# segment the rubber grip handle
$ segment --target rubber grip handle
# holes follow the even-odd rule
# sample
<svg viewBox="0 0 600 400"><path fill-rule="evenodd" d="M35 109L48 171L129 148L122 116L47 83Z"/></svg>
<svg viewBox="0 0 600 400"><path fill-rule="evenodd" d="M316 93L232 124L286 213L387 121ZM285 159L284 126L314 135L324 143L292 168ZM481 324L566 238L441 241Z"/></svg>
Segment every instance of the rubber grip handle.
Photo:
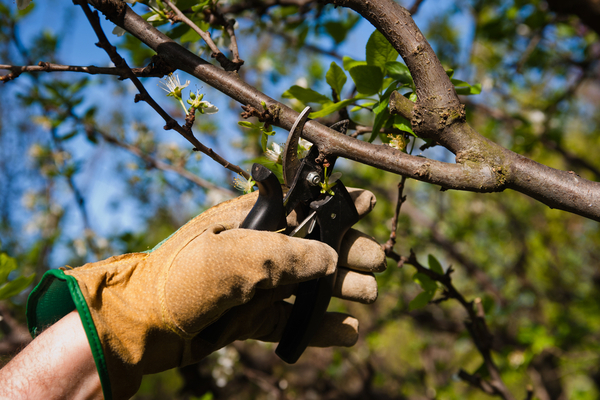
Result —
<svg viewBox="0 0 600 400"><path fill-rule="evenodd" d="M304 351L320 326L332 296L335 282L335 274L301 283L296 293L296 299L289 318L284 330L281 341L276 349L276 354L284 361L291 364L295 363ZM343 237L350 227L358 221L359 217L353 201L342 183L338 181L333 188L334 195L318 201L313 201L309 206L316 211L320 234L319 240L327 244L339 253Z"/></svg>
<svg viewBox="0 0 600 400"><path fill-rule="evenodd" d="M278 179L272 171L260 164L256 163L252 167L251 173L259 188L259 195L257 201L240 226L240 228L269 231L278 231L287 227L285 209L283 203L283 193Z"/></svg>

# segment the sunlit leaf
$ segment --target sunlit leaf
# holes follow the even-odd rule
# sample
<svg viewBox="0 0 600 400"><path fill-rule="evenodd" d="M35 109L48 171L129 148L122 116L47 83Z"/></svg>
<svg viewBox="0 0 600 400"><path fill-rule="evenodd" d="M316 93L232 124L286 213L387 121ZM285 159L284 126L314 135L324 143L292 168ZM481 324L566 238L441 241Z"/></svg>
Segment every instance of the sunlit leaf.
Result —
<svg viewBox="0 0 600 400"><path fill-rule="evenodd" d="M397 59L398 53L388 41L382 33L376 30L371 35L366 46L366 60L368 65L378 67L384 72L386 68L386 63Z"/></svg>
<svg viewBox="0 0 600 400"><path fill-rule="evenodd" d="M381 88L383 80L383 73L379 67L364 65L359 65L350 69L349 72L356 86L359 93L366 95L372 95L378 93Z"/></svg>
<svg viewBox="0 0 600 400"><path fill-rule="evenodd" d="M283 97L290 98L296 98L304 104L313 103L317 103L321 104L330 103L331 99L326 96L319 93L311 89L301 87L297 85L294 85L283 94Z"/></svg>
<svg viewBox="0 0 600 400"><path fill-rule="evenodd" d="M328 71L326 75L326 81L338 95L340 95L343 87L347 79L346 75L341 67L340 67L334 62L332 62Z"/></svg>

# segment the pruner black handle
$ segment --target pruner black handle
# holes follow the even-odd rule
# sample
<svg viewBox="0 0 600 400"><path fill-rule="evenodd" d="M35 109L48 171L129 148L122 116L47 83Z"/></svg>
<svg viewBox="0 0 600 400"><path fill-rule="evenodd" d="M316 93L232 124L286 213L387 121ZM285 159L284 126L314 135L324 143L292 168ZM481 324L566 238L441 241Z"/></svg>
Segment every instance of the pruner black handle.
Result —
<svg viewBox="0 0 600 400"><path fill-rule="evenodd" d="M296 293L296 299L290 316L284 330L282 338L276 350L276 354L284 361L288 363L295 363L304 351L320 326L330 301L335 283L335 274L329 276L301 283ZM328 196L321 200L317 200L310 203L310 208L316 212L319 229L319 240L331 246L339 254L342 239L348 229L358 221L359 217L353 201L344 185L339 180L333 188L334 196Z"/></svg>
<svg viewBox="0 0 600 400"><path fill-rule="evenodd" d="M283 203L283 193L279 181L272 171L260 164L256 163L252 167L251 173L259 188L259 195L255 204L240 226L240 228L270 231L277 231L287 228L285 209Z"/></svg>

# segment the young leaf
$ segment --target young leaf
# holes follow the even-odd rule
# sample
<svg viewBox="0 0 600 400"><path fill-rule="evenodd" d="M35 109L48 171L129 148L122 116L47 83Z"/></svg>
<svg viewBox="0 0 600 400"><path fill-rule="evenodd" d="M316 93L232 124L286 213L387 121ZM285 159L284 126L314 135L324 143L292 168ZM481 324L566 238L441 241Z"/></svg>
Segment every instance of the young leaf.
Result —
<svg viewBox="0 0 600 400"><path fill-rule="evenodd" d="M367 65L367 61L358 61L351 58L347 56L343 56L343 68L347 71L348 71L353 68L360 65Z"/></svg>
<svg viewBox="0 0 600 400"><path fill-rule="evenodd" d="M342 89L344 85L347 80L347 78L342 68L338 66L335 62L331 62L330 68L326 74L326 81L336 93L340 96Z"/></svg>
<svg viewBox="0 0 600 400"><path fill-rule="evenodd" d="M331 99L311 89L305 88L295 85L283 93L283 97L290 98L295 98L304 104L313 103L318 103L323 104L330 103Z"/></svg>
<svg viewBox="0 0 600 400"><path fill-rule="evenodd" d="M383 73L379 67L363 65L359 65L350 69L349 72L356 86L359 93L366 95L372 95L378 93L383 82Z"/></svg>
<svg viewBox="0 0 600 400"><path fill-rule="evenodd" d="M476 84L472 86L467 82L455 79L451 79L452 83L455 87L457 94L462 95L476 95L481 93L481 84Z"/></svg>
<svg viewBox="0 0 600 400"><path fill-rule="evenodd" d="M409 303L409 311L411 311L422 308L429 304L435 294L435 292L429 292L425 291L420 293Z"/></svg>
<svg viewBox="0 0 600 400"><path fill-rule="evenodd" d="M382 128L389 118L390 116L388 108L387 107L382 109L380 113L376 114L371 135L368 142L372 142L377 136Z"/></svg>
<svg viewBox="0 0 600 400"><path fill-rule="evenodd" d="M257 125L252 123L248 121L238 121L238 125L245 128L250 128L250 129L254 128L256 129L260 129L260 125Z"/></svg>
<svg viewBox="0 0 600 400"><path fill-rule="evenodd" d="M396 61L386 62L386 68L389 76L399 81L404 84L408 84L414 86L413 80L409 70L408 70L407 66L402 63Z"/></svg>
<svg viewBox="0 0 600 400"><path fill-rule="evenodd" d="M439 274L443 275L444 273L443 269L439 261L431 254L430 255L429 253L428 258L429 269Z"/></svg>
<svg viewBox="0 0 600 400"><path fill-rule="evenodd" d="M0 284L4 283L8 278L9 273L16 269L17 265L15 259L11 257L4 253L0 253Z"/></svg>
<svg viewBox="0 0 600 400"><path fill-rule="evenodd" d="M331 103L326 105L320 110L309 114L309 118L313 119L322 117L338 111L343 108L355 102L359 98L355 97L355 98L348 99L335 103Z"/></svg>
<svg viewBox="0 0 600 400"><path fill-rule="evenodd" d="M386 65L387 62L396 60L398 56L398 52L395 50L382 33L377 30L375 30L370 37L366 46L366 61L369 66L377 66L383 71L385 71Z"/></svg>
<svg viewBox="0 0 600 400"><path fill-rule="evenodd" d="M435 291L437 288L437 283L426 275L422 273L417 273L413 276L413 280L417 283L426 291Z"/></svg>
<svg viewBox="0 0 600 400"><path fill-rule="evenodd" d="M413 132L412 127L410 121L402 116L400 115L396 115L394 119L394 123L393 125L395 128L409 133L416 137L418 136Z"/></svg>
<svg viewBox="0 0 600 400"><path fill-rule="evenodd" d="M9 298L18 294L30 285L33 281L35 277L35 274L33 274L28 277L19 277L7 283L0 288L0 300Z"/></svg>
<svg viewBox="0 0 600 400"><path fill-rule="evenodd" d="M268 140L269 135L265 134L267 133L263 131L263 132L261 135L261 147L263 152L267 152Z"/></svg>

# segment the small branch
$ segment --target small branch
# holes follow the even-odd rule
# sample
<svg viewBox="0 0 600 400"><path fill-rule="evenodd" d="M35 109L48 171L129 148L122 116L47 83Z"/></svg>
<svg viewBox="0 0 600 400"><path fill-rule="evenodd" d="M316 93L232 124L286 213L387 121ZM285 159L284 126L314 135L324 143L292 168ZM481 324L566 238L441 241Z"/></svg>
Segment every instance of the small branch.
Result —
<svg viewBox="0 0 600 400"><path fill-rule="evenodd" d="M392 226L389 239L382 247L387 256L393 252L393 249L396 243L396 237L399 214L401 209L402 204L406 201L406 197L403 193L405 186L406 178L404 175L401 180L398 184L398 195L395 210L394 216L392 220Z"/></svg>
<svg viewBox="0 0 600 400"><path fill-rule="evenodd" d="M234 55L235 59L233 62L231 61L221 52L212 39L210 33L202 30L182 12L169 0L163 0L173 12L174 16L169 18L173 21L179 21L183 22L196 32L206 43L212 51L212 57L216 59L226 71L238 71L243 63L243 61L239 59L239 53ZM233 26L230 27L231 31L233 32ZM237 41L235 47L237 53ZM235 38L234 33L232 38Z"/></svg>
<svg viewBox="0 0 600 400"><path fill-rule="evenodd" d="M100 74L103 75L112 75L117 76L121 79L126 79L125 75L128 72L124 69L113 67L79 66L63 65L40 61L38 65L31 65L23 66L0 64L0 69L12 71L9 75L0 76L0 81L5 82L15 79L24 72L75 72L86 73L92 75ZM132 68L131 71L138 77L162 77L171 71L161 71L152 65L142 68Z"/></svg>
<svg viewBox="0 0 600 400"><path fill-rule="evenodd" d="M89 122L87 122L78 116L70 109L69 116L74 119L77 123L81 124L88 134L95 133L99 134L107 142L124 149L141 159L150 167L159 169L163 171L167 171L174 172L190 182L200 187L210 190L215 190L228 197L236 197L236 192L219 186L198 176L181 166L176 166L157 159L144 152L138 147L127 143L99 129Z"/></svg>
<svg viewBox="0 0 600 400"><path fill-rule="evenodd" d="M122 148L141 159L150 167L159 169L163 171L168 171L176 173L185 179L198 186L210 190L214 190L219 192L228 197L235 197L236 193L228 189L216 185L194 174L188 170L180 166L176 166L157 159L146 153L137 147L119 140L115 137L108 134L102 131L95 129L95 131L103 137L107 142Z"/></svg>
<svg viewBox="0 0 600 400"><path fill-rule="evenodd" d="M94 243L93 238L95 234L93 229L92 229L88 213L86 208L85 199L75 182L73 175L67 172L61 171L61 167L55 160L56 167L59 172L66 180L73 194L76 203L81 215L84 229L84 238L88 247L94 254L97 260L101 259L102 255L97 245ZM56 148L60 153L65 151L60 142L57 135L56 127L52 127L50 131L53 143Z"/></svg>
<svg viewBox="0 0 600 400"><path fill-rule="evenodd" d="M82 7L99 40L97 46L103 49L109 56L111 60L117 68L123 68L126 72L125 76L133 82L139 92L135 99L136 102L142 100L151 106L166 122L165 129L174 129L195 146L194 150L204 153L223 166L228 169L249 179L249 174L238 166L229 162L216 153L211 149L202 144L193 134L190 130L186 130L154 101L138 78L133 73L123 58L118 53L115 47L111 45L104 33L100 25L97 11L93 13L85 0L74 0L74 2Z"/></svg>
<svg viewBox="0 0 600 400"><path fill-rule="evenodd" d="M415 1L409 10L409 13L412 15L416 14L424 0L415 0Z"/></svg>
<svg viewBox="0 0 600 400"><path fill-rule="evenodd" d="M486 381L477 377L464 373L465 379L467 382L483 390L484 392L498 396L506 400L515 400L504 383L502 379L498 368L493 360L491 352L493 341L493 336L490 332L486 322L482 303L479 298L472 302L468 302L454 286L451 279L452 267L449 267L444 274L437 273L428 268L424 267L417 259L415 254L412 250L408 258L402 257L403 261L414 266L418 272L426 275L434 281L442 283L445 287L443 297L457 300L463 307L467 313L469 318L464 324L483 358L491 379L490 381Z"/></svg>

